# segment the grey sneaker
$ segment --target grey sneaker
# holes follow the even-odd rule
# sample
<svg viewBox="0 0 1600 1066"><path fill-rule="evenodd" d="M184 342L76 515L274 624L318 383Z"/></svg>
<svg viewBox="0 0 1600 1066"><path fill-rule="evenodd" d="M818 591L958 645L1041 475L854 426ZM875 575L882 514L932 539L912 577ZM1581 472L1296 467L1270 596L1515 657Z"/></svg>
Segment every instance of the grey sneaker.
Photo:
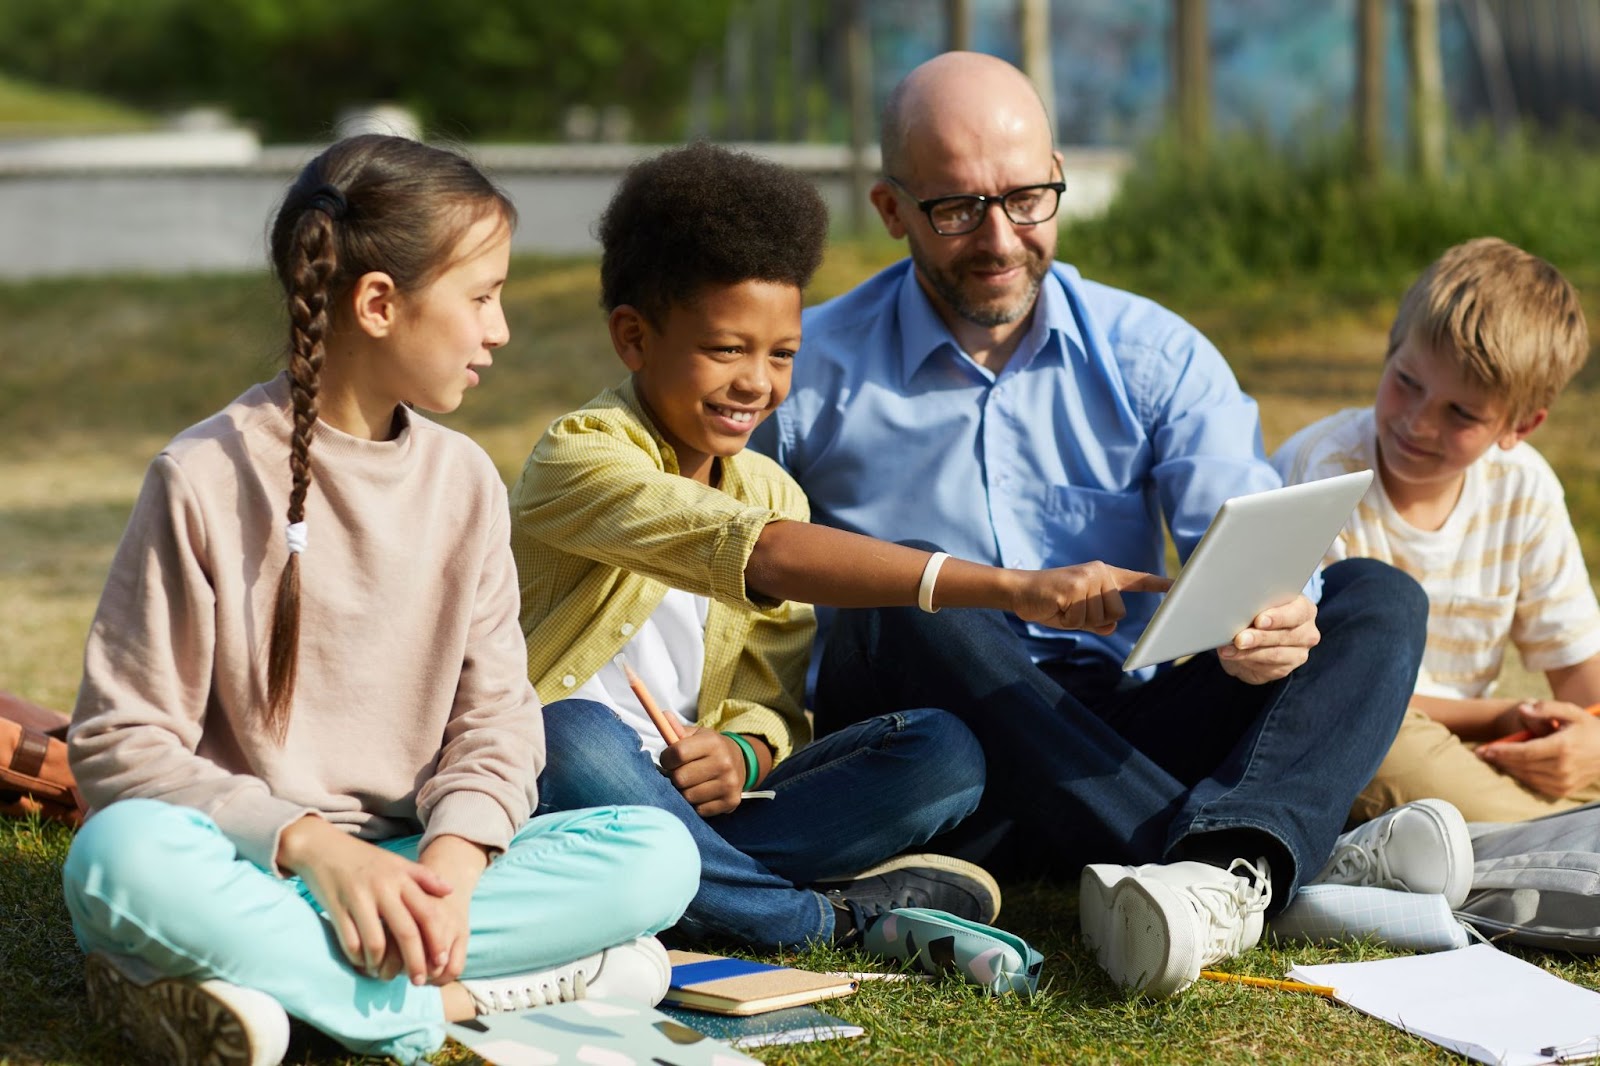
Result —
<svg viewBox="0 0 1600 1066"><path fill-rule="evenodd" d="M665 948L653 937L643 937L563 965L541 971L494 978L462 979L459 983L468 991L479 1015L526 1010L545 1005L587 998L622 1000L653 1008L667 992L672 969Z"/></svg>
<svg viewBox="0 0 1600 1066"><path fill-rule="evenodd" d="M289 1041L289 1019L280 1004L268 994L219 980L198 980L166 977L135 957L95 952L86 957L85 970L88 1005L95 1022L123 1033L146 1061L183 1066L275 1066L283 1060Z"/></svg>
<svg viewBox="0 0 1600 1066"><path fill-rule="evenodd" d="M855 929L846 937L835 936L835 942L854 942L870 919L891 909L910 907L942 911L957 917L987 925L993 924L1001 908L1001 889L987 871L972 863L944 855L910 853L901 855L844 879L815 885L837 909L850 912Z"/></svg>
<svg viewBox="0 0 1600 1066"><path fill-rule="evenodd" d="M1204 966L1241 953L1258 944L1272 893L1264 859L1255 864L1237 858L1228 869L1192 861L1134 867L1112 864L1089 864L1081 875L1079 908L1084 941L1095 950L1098 963L1118 985L1133 988L1152 998L1167 998L1191 984Z"/></svg>
<svg viewBox="0 0 1600 1066"><path fill-rule="evenodd" d="M1399 806L1338 837L1327 865L1307 883L1372 886L1410 892L1443 894L1452 909L1460 909L1470 891L1474 859L1470 835L1461 812L1445 800L1429 798Z"/></svg>

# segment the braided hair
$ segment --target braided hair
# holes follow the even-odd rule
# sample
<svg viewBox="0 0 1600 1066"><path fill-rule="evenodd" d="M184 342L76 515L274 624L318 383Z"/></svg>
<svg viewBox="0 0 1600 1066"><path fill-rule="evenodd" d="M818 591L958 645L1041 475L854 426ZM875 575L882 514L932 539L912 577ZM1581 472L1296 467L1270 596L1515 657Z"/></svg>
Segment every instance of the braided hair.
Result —
<svg viewBox="0 0 1600 1066"><path fill-rule="evenodd" d="M462 234L480 219L495 213L514 226L516 212L508 197L463 156L407 139L382 135L362 135L338 141L306 165L287 192L270 231L272 266L286 294L290 332L287 358L293 408L290 471L292 486L287 513L288 557L279 582L268 653L266 723L281 743L287 731L297 674L300 610L299 556L308 546L305 505L312 478L310 448L318 414L318 394L327 336L340 303L360 277L373 271L388 274L400 292L420 290L450 266L449 255Z"/></svg>

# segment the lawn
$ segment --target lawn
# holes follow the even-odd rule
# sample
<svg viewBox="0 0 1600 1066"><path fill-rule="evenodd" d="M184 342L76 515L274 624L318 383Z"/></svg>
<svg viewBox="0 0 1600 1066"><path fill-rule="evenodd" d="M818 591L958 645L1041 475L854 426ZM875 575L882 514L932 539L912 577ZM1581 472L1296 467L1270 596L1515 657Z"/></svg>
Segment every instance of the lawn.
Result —
<svg viewBox="0 0 1600 1066"><path fill-rule="evenodd" d="M149 458L165 439L274 371L281 340L277 295L264 276L171 280L99 280L0 286L0 624L0 686L46 705L71 708L84 638L110 557ZM1040 885L1008 885L1003 923L1047 954L1043 993L1031 1001L983 999L963 985L871 985L830 1008L867 1028L870 1038L761 1051L770 1063L1143 1063L1264 1061L1286 1063L1436 1063L1448 1057L1432 1046L1320 998L1206 984L1159 1005L1131 999L1113 989L1078 941L1074 893ZM1370 398L1393 302L1332 298L1310 289L1285 285L1175 305L1216 339L1262 407L1268 448L1311 419ZM513 341L451 423L481 440L508 479L550 418L582 402L622 373L606 342L592 262L522 262L506 291ZM96 1066L125 1061L114 1041L91 1026L81 1000L81 968L59 898L58 868L70 838L60 827L0 823L0 1063ZM1580 416L1594 401L1596 375L1589 373L1534 439L1567 481L1592 568L1600 561L1600 426ZM1364 945L1336 951L1261 947L1228 964L1234 971L1280 977L1292 962L1348 960L1384 954ZM812 296L839 292L894 253L888 245L844 245L831 252ZM1587 958L1530 956L1570 980L1600 988L1600 970ZM326 1042L299 1037L289 1062L349 1062ZM800 959L804 966L866 968L871 961L817 954ZM471 1061L447 1051L438 1062Z"/></svg>

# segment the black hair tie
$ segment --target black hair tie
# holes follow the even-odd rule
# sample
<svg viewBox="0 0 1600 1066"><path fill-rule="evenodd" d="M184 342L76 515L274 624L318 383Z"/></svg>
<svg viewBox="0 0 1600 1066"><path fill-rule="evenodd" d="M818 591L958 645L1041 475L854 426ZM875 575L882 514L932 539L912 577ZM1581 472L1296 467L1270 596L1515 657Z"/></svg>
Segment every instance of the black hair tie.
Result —
<svg viewBox="0 0 1600 1066"><path fill-rule="evenodd" d="M306 205L307 209L320 210L336 222L344 219L348 211L348 204L343 193L332 184L323 184L311 194Z"/></svg>

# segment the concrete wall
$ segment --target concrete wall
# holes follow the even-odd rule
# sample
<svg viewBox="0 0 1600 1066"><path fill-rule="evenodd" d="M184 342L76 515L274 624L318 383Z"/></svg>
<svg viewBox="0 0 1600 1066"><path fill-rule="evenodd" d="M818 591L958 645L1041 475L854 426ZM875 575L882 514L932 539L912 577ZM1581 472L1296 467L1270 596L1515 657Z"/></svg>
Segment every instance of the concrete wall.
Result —
<svg viewBox="0 0 1600 1066"><path fill-rule="evenodd" d="M261 269L266 261L264 233L287 183L321 145L262 148L241 161L236 142L219 143L216 153L184 151L164 160L146 144L109 152L103 141L77 154L56 144L47 152L31 146L0 145L0 278L19 279L122 273L170 274ZM628 163L663 146L609 145L570 146L480 145L467 149L511 194L522 218L513 245L518 253L589 254L598 250L591 230ZM848 148L824 145L742 145L813 176L840 227L849 221L851 201ZM1104 210L1128 165L1126 154L1110 150L1067 150L1064 216L1087 215ZM876 151L867 165L876 170Z"/></svg>

